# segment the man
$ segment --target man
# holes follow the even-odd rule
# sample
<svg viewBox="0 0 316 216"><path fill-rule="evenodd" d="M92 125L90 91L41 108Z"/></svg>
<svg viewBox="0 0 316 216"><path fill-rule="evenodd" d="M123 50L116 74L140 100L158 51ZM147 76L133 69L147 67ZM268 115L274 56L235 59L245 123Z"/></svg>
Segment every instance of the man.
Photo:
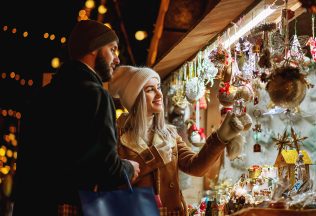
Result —
<svg viewBox="0 0 316 216"><path fill-rule="evenodd" d="M111 190L127 182L124 178L125 171L132 180L138 176L140 166L137 162L120 159L116 151L117 135L114 103L106 90L102 87L102 82L109 81L115 68L120 62L117 55L118 39L114 31L99 22L91 20L85 20L77 23L70 35L68 45L69 55L71 60L63 65L53 78L50 84L46 86L30 103L24 119L24 126L21 131L22 137L18 153L17 170L15 190L15 200L13 212L13 216L24 215L81 215L80 202L78 195L78 189L88 189L93 190L97 184L99 189Z"/></svg>

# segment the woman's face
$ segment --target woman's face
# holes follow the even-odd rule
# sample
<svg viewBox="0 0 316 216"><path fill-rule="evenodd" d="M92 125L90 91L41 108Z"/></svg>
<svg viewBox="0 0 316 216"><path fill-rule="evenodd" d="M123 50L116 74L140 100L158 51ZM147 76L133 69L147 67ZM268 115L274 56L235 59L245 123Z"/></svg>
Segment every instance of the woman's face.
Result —
<svg viewBox="0 0 316 216"><path fill-rule="evenodd" d="M143 89L145 93L146 97L147 110L148 116L151 116L155 113L160 113L163 109L163 96L161 91L160 82L155 78L151 78L145 85Z"/></svg>

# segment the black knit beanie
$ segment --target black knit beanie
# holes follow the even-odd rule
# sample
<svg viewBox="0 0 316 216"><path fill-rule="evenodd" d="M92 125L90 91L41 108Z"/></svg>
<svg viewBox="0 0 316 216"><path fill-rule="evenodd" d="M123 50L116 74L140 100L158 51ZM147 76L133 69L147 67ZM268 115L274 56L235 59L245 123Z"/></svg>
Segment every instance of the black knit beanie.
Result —
<svg viewBox="0 0 316 216"><path fill-rule="evenodd" d="M97 21L91 20L82 20L76 24L69 37L68 42L68 49L69 55L71 59L77 59L92 51L93 51L109 43L114 41L118 41L118 37L114 31L105 25Z"/></svg>

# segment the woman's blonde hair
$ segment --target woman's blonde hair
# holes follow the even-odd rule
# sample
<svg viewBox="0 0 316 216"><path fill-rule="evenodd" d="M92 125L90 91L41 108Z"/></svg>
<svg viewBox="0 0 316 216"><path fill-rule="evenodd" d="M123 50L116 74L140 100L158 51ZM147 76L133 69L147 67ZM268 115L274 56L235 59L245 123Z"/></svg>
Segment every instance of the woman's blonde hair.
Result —
<svg viewBox="0 0 316 216"><path fill-rule="evenodd" d="M140 137L147 141L147 131L151 129L165 140L170 141L176 137L176 133L172 126L165 123L164 114L164 109L159 113L155 113L153 120L152 128L148 128L148 120L146 98L144 89L142 90L136 99L132 109L131 113L128 113L126 120L123 126L123 133L126 133L130 140L138 144Z"/></svg>

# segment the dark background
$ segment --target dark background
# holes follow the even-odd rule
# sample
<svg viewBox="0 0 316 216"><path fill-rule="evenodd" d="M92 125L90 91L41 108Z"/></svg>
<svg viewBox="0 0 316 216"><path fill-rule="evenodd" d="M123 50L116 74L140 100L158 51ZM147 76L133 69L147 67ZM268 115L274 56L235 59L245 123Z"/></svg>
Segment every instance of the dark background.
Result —
<svg viewBox="0 0 316 216"><path fill-rule="evenodd" d="M7 108L20 109L26 99L42 85L42 73L54 73L58 70L51 67L51 61L53 57L59 57L62 63L68 59L67 48L67 41L64 45L59 42L61 37L67 37L77 21L78 12L84 8L85 0L70 0L38 1L20 1L7 1L1 4L0 24L1 28L0 35L0 48L1 52L0 69L0 74L5 73L7 78L0 78L0 108ZM151 38L153 33L155 23L160 4L160 0L107 0L106 3L108 10L102 19L104 23L109 22L120 38L120 59L122 64L128 64L145 65ZM26 85L22 86L15 80L8 77L12 71L19 75L26 80L32 79L34 84L31 86ZM143 41L137 41L134 36L136 30L146 30L149 36ZM97 20L97 8L100 4L100 0L95 0L95 7L91 12L90 19ZM42 37L45 32L56 35L56 39L52 41ZM21 35L25 31L29 32L29 36L25 38ZM18 32L14 34L11 32L14 27ZM8 30L4 31L4 26L8 26Z"/></svg>

